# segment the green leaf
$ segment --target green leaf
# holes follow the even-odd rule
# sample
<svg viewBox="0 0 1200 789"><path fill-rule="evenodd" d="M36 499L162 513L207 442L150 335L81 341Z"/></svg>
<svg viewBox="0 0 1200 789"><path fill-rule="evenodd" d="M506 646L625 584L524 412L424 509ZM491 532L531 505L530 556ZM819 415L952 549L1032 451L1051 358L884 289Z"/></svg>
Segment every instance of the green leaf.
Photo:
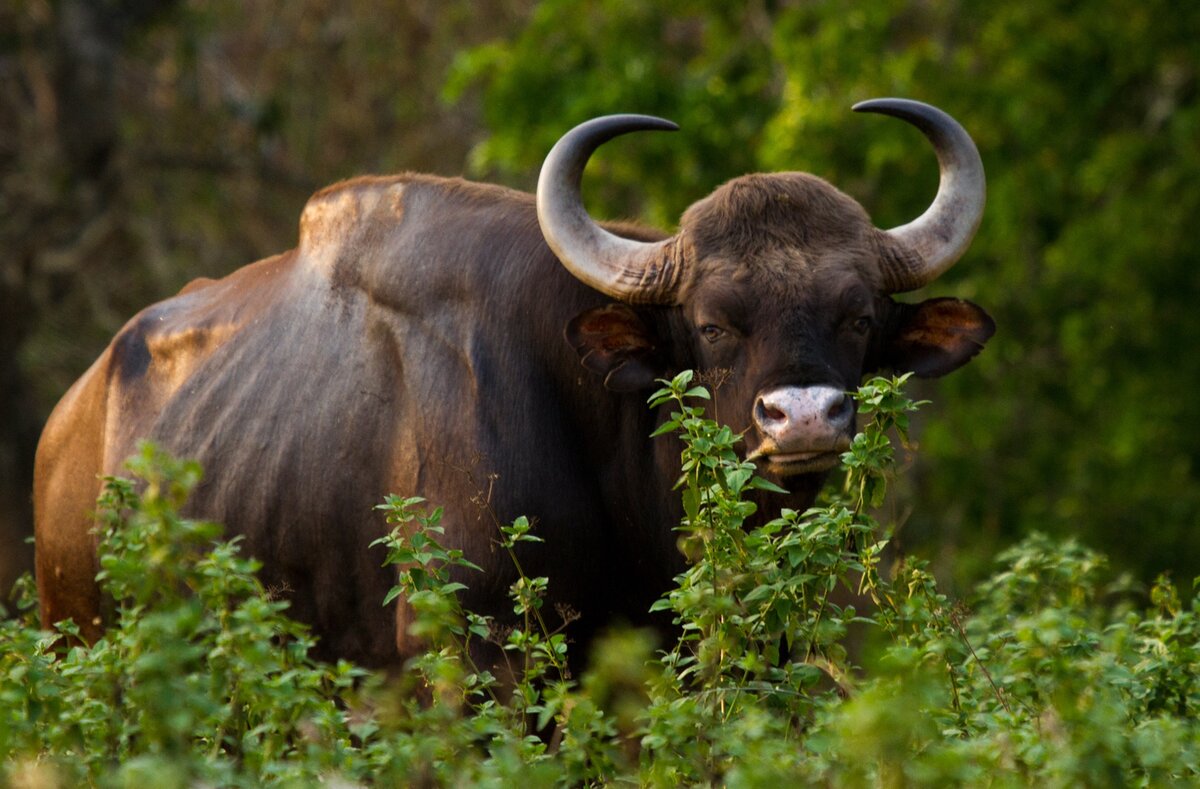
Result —
<svg viewBox="0 0 1200 789"><path fill-rule="evenodd" d="M695 521L698 517L701 501L701 494L698 488L690 485L682 491L682 501L686 517L691 521Z"/></svg>
<svg viewBox="0 0 1200 789"><path fill-rule="evenodd" d="M653 431L649 436L653 438L677 430L679 427L679 422L673 419L665 422Z"/></svg>
<svg viewBox="0 0 1200 789"><path fill-rule="evenodd" d="M790 492L784 488L761 477L753 476L748 483L749 488L782 494L787 494Z"/></svg>

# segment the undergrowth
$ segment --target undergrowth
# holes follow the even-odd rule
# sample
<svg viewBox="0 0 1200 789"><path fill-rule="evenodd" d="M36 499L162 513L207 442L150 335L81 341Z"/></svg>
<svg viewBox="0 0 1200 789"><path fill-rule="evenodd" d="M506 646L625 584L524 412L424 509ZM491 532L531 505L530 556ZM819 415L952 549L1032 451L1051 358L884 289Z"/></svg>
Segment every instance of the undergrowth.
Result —
<svg viewBox="0 0 1200 789"><path fill-rule="evenodd" d="M180 518L180 509L201 471L146 445L128 466L142 484L109 478L99 503L101 583L116 607L112 626L97 644L81 647L70 624L48 633L37 628L31 583L22 584L15 617L0 621L0 781L10 786L513 785L944 786L1151 786L1200 783L1200 624L1196 603L1164 576L1146 593L1108 573L1103 558L1078 544L1034 535L997 558L997 570L964 601L948 600L923 561L887 559L888 531L873 519L895 467L890 433L907 446L907 414L918 406L902 393L903 379L874 379L857 392L865 427L843 457L844 485L824 505L746 527L755 509L746 494L771 487L736 451L739 435L704 418L705 392L684 372L650 399L673 413L662 429L683 437L680 542L691 563L654 607L674 618L679 638L659 651L645 632L619 631L603 639L578 679L567 670L569 630L549 628L541 612L552 579L523 574L510 590L516 626L504 627L463 609L449 569L474 565L441 542L440 511L417 498L389 497L381 506L394 530L379 542L398 576L391 598L403 594L415 612L412 629L430 648L389 681L347 663L323 664L309 657L312 638L258 582L256 561L239 555L238 540L222 541L220 526ZM500 644L510 681L471 660L476 640ZM496 539L515 559L518 542L540 539L523 518L500 526Z"/></svg>

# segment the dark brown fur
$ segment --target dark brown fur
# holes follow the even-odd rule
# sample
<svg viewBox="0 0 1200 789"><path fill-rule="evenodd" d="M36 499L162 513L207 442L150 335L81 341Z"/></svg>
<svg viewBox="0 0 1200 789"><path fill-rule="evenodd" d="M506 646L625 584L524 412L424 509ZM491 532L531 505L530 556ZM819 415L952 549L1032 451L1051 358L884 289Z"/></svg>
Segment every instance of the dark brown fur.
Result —
<svg viewBox="0 0 1200 789"><path fill-rule="evenodd" d="M44 623L73 617L89 640L103 632L91 514L100 474L122 473L121 463L144 437L203 463L208 473L190 505L192 514L222 521L262 563L265 584L288 591L295 615L315 627L321 657L349 657L375 666L393 663L416 650L407 633L408 606L379 604L395 579L371 543L388 529L375 507L387 493L418 494L446 508L446 539L486 571L464 577L467 607L502 619L512 615L505 593L516 572L496 543L495 517L532 516L545 543L521 546L525 572L551 576L551 599L583 613L571 632L581 643L613 619L645 623L649 606L683 564L674 542L681 509L670 490L678 473L678 443L648 437L662 417L644 406L655 377L687 367L722 372L714 413L756 442L748 413L763 386L821 384L851 389L866 369L898 362L935 376L966 362L991 332L990 322L974 305L903 310L880 292L878 233L855 202L812 175L783 174L736 179L687 211L680 236L690 275L679 306L630 309L572 279L547 248L538 229L532 196L493 186L418 175L354 179L316 193L303 214L298 249L240 269L222 280L200 282L135 316L56 408L39 446L35 486L38 582ZM783 479L794 494L763 503L807 507L823 475ZM624 225L616 231L646 240L662 234ZM701 330L711 323L728 332L714 343Z"/></svg>

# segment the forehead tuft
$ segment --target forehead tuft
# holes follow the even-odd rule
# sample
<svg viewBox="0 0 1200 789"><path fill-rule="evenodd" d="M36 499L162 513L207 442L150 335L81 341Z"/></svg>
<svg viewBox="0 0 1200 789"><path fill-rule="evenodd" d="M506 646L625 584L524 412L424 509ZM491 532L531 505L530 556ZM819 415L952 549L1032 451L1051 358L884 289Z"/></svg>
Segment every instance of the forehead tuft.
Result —
<svg viewBox="0 0 1200 789"><path fill-rule="evenodd" d="M693 269L701 280L743 282L757 290L766 288L777 295L810 293L828 288L842 290L855 280L874 290L880 290L878 259L880 234L860 204L819 177L804 173L750 174L731 180L688 209L681 221L681 232L697 267Z"/></svg>
<svg viewBox="0 0 1200 789"><path fill-rule="evenodd" d="M822 179L805 173L775 173L743 176L728 182L688 209L681 220L681 228L699 259L713 257L748 260L776 256L780 253L799 253L807 257L835 250L865 254L870 252L875 231L866 212L858 203Z"/></svg>

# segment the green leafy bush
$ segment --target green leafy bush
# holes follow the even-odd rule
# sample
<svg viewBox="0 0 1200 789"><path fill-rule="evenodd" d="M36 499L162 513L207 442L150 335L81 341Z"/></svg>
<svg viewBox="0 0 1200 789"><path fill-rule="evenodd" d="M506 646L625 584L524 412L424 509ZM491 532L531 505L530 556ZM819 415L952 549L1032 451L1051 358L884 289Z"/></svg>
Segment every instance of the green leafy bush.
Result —
<svg viewBox="0 0 1200 789"><path fill-rule="evenodd" d="M887 533L871 516L885 495L895 459L889 430L906 444L907 414L918 406L902 393L903 378L872 380L857 393L867 425L844 456L844 483L822 506L746 527L755 507L744 494L770 486L734 450L740 436L704 418L705 392L684 372L651 398L672 411L661 431L678 431L685 443L678 487L686 514L678 532L691 565L654 607L673 616L679 638L656 653L649 634L629 630L607 635L578 679L568 671L569 630L549 628L541 612L552 579L521 575L510 590L515 623L507 627L462 609L449 569L473 566L441 542L440 512L416 498L389 497L381 507L395 530L378 543L398 574L394 591L414 607L413 633L429 646L401 675L384 679L344 663L332 667L307 657L312 638L255 579L256 561L239 556L237 540L220 541L220 526L182 519L178 512L201 471L146 446L129 467L145 484L109 479L101 502L101 583L114 602L114 625L97 645L81 646L68 625L51 634L36 629L28 584L16 618L0 622L0 780L13 786L152 785L524 785L947 785L1153 786L1200 781L1200 626L1195 598L1188 600L1164 577L1146 594L1108 573L1103 558L1077 544L1035 535L998 558L999 569L965 603L948 600L923 562L887 559ZM518 542L538 539L525 518L498 526L498 540L511 553ZM483 665L482 644L503 657Z"/></svg>
<svg viewBox="0 0 1200 789"><path fill-rule="evenodd" d="M68 786L90 783L188 785L198 782L225 785L316 780L322 773L344 768L352 736L337 698L365 673L349 664L319 665L306 656L312 641L303 627L285 616L286 603L271 598L254 575L259 563L239 556L237 541L218 542L221 526L182 519L177 512L202 474L197 464L173 460L147 444L128 465L147 484L140 495L129 480L109 479L99 502L101 587L114 600L116 620L104 638L90 647L79 646L74 625L60 624L58 634L39 633L28 619L33 603L23 603L27 619L3 623L0 639L0 745L10 775L38 764L47 783Z"/></svg>

